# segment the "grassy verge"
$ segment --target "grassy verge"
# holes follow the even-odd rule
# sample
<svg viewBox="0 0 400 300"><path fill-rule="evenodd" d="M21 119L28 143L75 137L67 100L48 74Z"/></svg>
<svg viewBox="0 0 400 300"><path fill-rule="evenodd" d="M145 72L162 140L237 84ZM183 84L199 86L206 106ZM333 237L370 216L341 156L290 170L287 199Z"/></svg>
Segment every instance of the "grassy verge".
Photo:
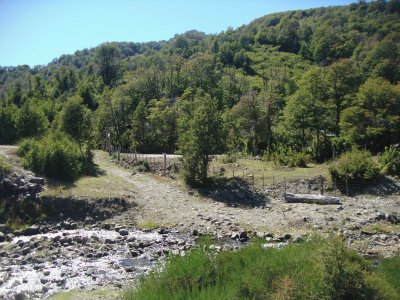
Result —
<svg viewBox="0 0 400 300"><path fill-rule="evenodd" d="M252 180L251 175L254 176L255 184L261 186L263 182L263 175L265 184L271 184L281 182L285 180L294 180L307 178L321 175L328 179L330 178L328 168L328 164L308 164L308 167L304 168L299 168L277 167L274 163L246 158L239 159L234 163L224 163L222 159L220 158L217 160L212 161L209 167L209 175L213 175L214 172L220 174L222 169L223 176L230 178L234 174L238 177L243 177L250 181Z"/></svg>
<svg viewBox="0 0 400 300"><path fill-rule="evenodd" d="M121 299L121 296L119 292L115 290L100 290L96 291L77 291L61 292L54 295L47 299L52 300L108 300Z"/></svg>
<svg viewBox="0 0 400 300"><path fill-rule="evenodd" d="M345 248L339 240L327 241L317 239L306 243L292 245L279 249L263 249L260 243L256 243L238 252L224 252L217 255L211 252L202 250L196 250L183 257L171 257L163 269L150 274L148 278L143 280L137 289L128 291L124 294L124 299L276 299L399 299L398 282L400 271L399 266L400 256L390 260L384 260L378 269L357 254Z"/></svg>
<svg viewBox="0 0 400 300"><path fill-rule="evenodd" d="M98 198L115 197L122 197L120 198L131 196L135 191L135 187L133 183L125 179L125 173L129 174L129 171L113 163L107 153L102 151L95 151L95 156L94 161L99 166L100 174L96 176L86 176L78 178L74 183L67 183L59 181L54 181L50 182L49 187L41 194L45 196L55 196L70 197L72 196Z"/></svg>

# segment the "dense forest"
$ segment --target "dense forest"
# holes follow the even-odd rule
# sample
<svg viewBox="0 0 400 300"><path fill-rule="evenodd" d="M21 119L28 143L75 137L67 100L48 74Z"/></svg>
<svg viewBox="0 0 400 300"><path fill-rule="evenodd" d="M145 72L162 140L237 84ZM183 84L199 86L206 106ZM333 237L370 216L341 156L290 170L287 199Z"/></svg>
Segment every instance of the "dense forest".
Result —
<svg viewBox="0 0 400 300"><path fill-rule="evenodd" d="M105 43L95 48L78 51L71 55L64 55L45 66L0 67L0 144L12 144L29 137L38 138L61 131L81 147L97 148L108 140L112 145L132 149L138 152L192 153L194 143L200 152L204 147L213 153L241 153L269 156L279 153L303 154L318 162L331 159L334 152L338 154L356 145L377 154L387 146L400 143L400 0L370 2L361 1L347 6L320 8L267 15L237 29L229 28L220 34L208 35L194 30L176 36L168 41L144 43Z"/></svg>

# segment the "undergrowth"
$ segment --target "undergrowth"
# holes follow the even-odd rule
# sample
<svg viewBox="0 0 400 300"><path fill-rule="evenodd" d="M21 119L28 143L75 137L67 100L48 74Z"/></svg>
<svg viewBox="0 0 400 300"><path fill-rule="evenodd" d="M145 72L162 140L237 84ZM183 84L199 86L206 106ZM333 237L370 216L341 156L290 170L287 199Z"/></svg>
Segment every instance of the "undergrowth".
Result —
<svg viewBox="0 0 400 300"><path fill-rule="evenodd" d="M263 249L261 243L255 243L238 252L224 252L217 254L200 247L183 257L171 257L164 267L151 273L148 277L142 280L138 288L125 292L124 299L266 299L399 299L399 256L390 260L384 260L379 268L352 251L347 249L340 240L336 239L328 241L317 239L305 243L289 245L281 249Z"/></svg>

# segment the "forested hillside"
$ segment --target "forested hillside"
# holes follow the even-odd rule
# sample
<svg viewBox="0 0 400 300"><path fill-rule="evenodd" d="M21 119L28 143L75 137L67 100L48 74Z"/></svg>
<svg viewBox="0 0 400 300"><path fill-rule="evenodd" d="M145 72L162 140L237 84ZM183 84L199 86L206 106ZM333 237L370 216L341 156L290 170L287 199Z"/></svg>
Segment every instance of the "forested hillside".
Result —
<svg viewBox="0 0 400 300"><path fill-rule="evenodd" d="M346 6L293 11L265 16L237 29L230 28L216 36L193 31L177 35L169 41L145 43L105 43L95 48L78 51L71 55L64 55L45 66L34 67L24 66L0 68L0 144L13 144L26 137L40 137L54 131L64 132L79 144L97 147L109 136L112 144L142 152L168 152L185 151L190 139L201 145L201 136L212 136L210 140L198 147L212 147L213 152L244 152L255 155L289 151L309 155L315 162L331 158L333 149L338 153L357 145L376 153L386 146L400 142L400 0L381 1L361 2Z"/></svg>

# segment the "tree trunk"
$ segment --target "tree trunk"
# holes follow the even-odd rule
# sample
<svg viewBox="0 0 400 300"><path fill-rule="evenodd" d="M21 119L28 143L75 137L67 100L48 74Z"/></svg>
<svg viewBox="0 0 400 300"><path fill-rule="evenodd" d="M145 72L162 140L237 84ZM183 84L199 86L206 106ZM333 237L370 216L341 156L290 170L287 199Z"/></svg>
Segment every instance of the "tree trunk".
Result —
<svg viewBox="0 0 400 300"><path fill-rule="evenodd" d="M295 203L299 203L320 204L340 204L340 198L336 197L328 196L324 195L304 194L296 194L288 193L284 192L284 198L286 202Z"/></svg>

